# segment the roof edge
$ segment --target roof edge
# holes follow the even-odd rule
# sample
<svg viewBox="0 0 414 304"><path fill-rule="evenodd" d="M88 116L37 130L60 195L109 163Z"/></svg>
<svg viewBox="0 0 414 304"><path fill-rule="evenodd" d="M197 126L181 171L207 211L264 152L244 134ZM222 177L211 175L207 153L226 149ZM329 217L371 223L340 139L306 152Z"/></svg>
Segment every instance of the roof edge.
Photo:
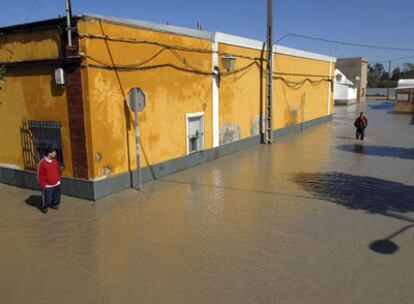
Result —
<svg viewBox="0 0 414 304"><path fill-rule="evenodd" d="M101 19L108 22L140 28L175 34L179 34L191 37L205 39L210 41L258 50L262 50L265 49L265 43L262 41L234 35L218 32L212 32L196 30L177 26L167 25L157 23L125 18L112 17L89 13L84 13L83 17L88 18ZM329 62L336 62L336 58L329 56L278 45L274 45L273 52L286 55Z"/></svg>
<svg viewBox="0 0 414 304"><path fill-rule="evenodd" d="M77 20L83 18L100 19L111 23L146 29L162 32L209 40L209 41L258 50L262 50L266 49L264 41L257 40L235 35L227 34L219 32L211 32L192 29L177 26L160 24L155 22L141 21L133 19L106 16L97 14L85 13L84 14L71 17ZM24 27L26 31L33 31L44 28L53 27L61 24L66 21L65 17L60 17L22 24L9 26L0 28L0 34L17 32L21 32L22 27ZM331 62L336 62L336 58L329 56L301 50L278 45L273 45L273 52L275 53L316 60Z"/></svg>

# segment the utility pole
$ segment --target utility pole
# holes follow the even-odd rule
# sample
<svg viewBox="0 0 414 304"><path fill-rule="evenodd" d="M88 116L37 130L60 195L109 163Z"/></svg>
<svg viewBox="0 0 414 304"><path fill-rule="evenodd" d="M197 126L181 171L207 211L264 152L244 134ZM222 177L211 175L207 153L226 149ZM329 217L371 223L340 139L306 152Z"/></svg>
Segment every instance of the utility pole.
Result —
<svg viewBox="0 0 414 304"><path fill-rule="evenodd" d="M389 93L390 83L391 73L390 75L391 71L391 59L389 62L388 74L387 81L387 100L389 100Z"/></svg>
<svg viewBox="0 0 414 304"><path fill-rule="evenodd" d="M71 25L72 11L71 6L71 2L70 0L66 0L66 14L67 26L68 44L68 48L72 48L72 37L71 30L72 32Z"/></svg>
<svg viewBox="0 0 414 304"><path fill-rule="evenodd" d="M273 25L273 5L272 0L268 0L267 5L267 62L266 85L266 109L265 132L265 144L272 144L273 140L272 135L273 128L272 123L272 108L273 78L273 43L272 37Z"/></svg>

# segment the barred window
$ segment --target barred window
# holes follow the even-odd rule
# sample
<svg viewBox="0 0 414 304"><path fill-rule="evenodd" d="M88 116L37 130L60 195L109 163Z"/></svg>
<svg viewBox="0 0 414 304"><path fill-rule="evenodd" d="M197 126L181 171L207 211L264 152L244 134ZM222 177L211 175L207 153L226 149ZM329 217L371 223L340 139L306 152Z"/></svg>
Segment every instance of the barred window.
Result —
<svg viewBox="0 0 414 304"><path fill-rule="evenodd" d="M37 159L40 160L43 156L46 149L49 148L55 149L57 153L57 159L60 166L64 166L64 161L62 149L61 130L61 125L59 121L45 121L29 120L28 124L30 131L32 134L36 152Z"/></svg>

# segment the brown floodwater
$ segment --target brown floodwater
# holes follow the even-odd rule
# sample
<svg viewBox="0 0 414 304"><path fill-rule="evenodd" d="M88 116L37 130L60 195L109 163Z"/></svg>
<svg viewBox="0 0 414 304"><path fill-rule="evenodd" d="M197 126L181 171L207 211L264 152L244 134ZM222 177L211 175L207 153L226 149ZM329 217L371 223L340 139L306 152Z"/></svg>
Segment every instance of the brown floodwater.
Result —
<svg viewBox="0 0 414 304"><path fill-rule="evenodd" d="M413 116L392 114L392 105L386 102L371 102L364 106L369 120L365 143L355 143L353 121L360 109L356 106L336 108L335 120L297 134L280 138L271 146L260 145L146 184L143 192L128 190L108 197L94 203L64 196L61 208L44 215L34 207L39 198L39 192L0 185L0 303L207 303L414 303L414 133Z"/></svg>

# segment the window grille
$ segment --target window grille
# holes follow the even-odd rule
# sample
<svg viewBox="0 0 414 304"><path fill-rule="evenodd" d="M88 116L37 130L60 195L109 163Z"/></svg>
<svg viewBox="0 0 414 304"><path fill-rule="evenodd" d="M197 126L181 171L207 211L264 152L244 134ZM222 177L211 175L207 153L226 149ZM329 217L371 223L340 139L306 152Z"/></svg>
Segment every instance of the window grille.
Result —
<svg viewBox="0 0 414 304"><path fill-rule="evenodd" d="M60 166L64 166L64 161L63 156L61 134L61 126L60 122L56 121L45 121L29 120L28 123L29 128L32 134L38 161L44 156L44 153L47 148L51 148L56 150L57 154L57 159Z"/></svg>

